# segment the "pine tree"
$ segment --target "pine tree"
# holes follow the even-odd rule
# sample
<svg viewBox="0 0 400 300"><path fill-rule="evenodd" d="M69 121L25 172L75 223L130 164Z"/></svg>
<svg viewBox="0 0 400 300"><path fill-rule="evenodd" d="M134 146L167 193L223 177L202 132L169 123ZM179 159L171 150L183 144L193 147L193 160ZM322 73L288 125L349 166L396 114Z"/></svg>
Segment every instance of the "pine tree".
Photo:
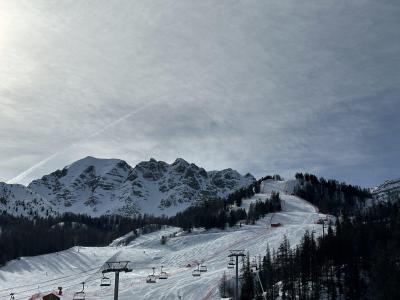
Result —
<svg viewBox="0 0 400 300"><path fill-rule="evenodd" d="M254 284L253 275L251 271L249 255L248 256L248 253L243 266L243 282L241 290L241 299L244 300L253 299L254 295Z"/></svg>

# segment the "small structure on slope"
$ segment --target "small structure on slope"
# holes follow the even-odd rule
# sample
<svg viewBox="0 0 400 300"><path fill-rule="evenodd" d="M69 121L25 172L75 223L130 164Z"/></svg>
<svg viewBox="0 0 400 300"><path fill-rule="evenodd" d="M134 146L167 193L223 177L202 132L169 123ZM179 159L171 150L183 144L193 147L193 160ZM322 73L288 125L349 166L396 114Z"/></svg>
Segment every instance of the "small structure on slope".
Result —
<svg viewBox="0 0 400 300"><path fill-rule="evenodd" d="M53 292L49 294L42 297L44 298L41 299L46 300L59 300L61 299L60 296L58 296L55 292L54 294Z"/></svg>

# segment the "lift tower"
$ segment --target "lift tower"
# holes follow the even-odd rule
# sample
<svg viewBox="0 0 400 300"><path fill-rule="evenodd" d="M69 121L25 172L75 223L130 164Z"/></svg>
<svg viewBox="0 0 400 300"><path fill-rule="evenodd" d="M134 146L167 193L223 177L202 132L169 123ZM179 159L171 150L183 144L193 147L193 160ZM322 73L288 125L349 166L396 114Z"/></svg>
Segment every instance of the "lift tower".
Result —
<svg viewBox="0 0 400 300"><path fill-rule="evenodd" d="M236 281L235 290L235 300L238 300L239 298L238 286L239 274L238 272L239 268L238 264L239 262L239 257L245 257L244 250L230 250L230 255L229 253L228 257L235 257L236 259L236 274L235 283Z"/></svg>
<svg viewBox="0 0 400 300"><path fill-rule="evenodd" d="M106 262L103 268L102 272L103 274L110 273L115 273L114 297L114 300L118 300L119 277L119 273L122 272L126 272L124 273L130 272L133 270L127 266L131 262L129 261L117 261L113 262L109 261L111 262Z"/></svg>

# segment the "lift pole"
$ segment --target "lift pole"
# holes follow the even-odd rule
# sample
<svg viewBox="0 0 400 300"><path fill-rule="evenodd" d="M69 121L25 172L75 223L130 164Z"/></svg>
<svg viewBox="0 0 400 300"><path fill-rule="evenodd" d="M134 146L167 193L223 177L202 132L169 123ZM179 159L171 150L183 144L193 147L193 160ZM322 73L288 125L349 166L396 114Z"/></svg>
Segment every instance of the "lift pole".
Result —
<svg viewBox="0 0 400 300"><path fill-rule="evenodd" d="M119 286L119 273L122 272L126 272L124 273L130 272L133 270L132 269L128 267L129 261L118 261L116 262L106 262L103 268L102 272L103 274L108 273L115 273L115 277L114 296L114 300L118 300Z"/></svg>
<svg viewBox="0 0 400 300"><path fill-rule="evenodd" d="M114 293L114 300L118 300L119 283L119 271L116 271L115 274L115 278Z"/></svg>
<svg viewBox="0 0 400 300"><path fill-rule="evenodd" d="M230 250L230 255L229 253L228 257L235 257L236 259L236 278L235 283L236 281L235 290L235 300L238 300L239 298L239 288L238 290L239 284L239 275L238 271L239 269L238 265L239 261L239 257L245 257L244 250Z"/></svg>

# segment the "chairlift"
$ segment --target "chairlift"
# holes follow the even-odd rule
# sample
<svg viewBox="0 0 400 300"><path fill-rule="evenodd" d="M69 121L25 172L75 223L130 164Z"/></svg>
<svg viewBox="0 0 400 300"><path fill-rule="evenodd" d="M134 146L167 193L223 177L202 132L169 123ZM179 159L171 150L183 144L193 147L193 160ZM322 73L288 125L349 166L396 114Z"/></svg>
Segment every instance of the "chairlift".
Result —
<svg viewBox="0 0 400 300"><path fill-rule="evenodd" d="M234 269L235 265L235 262L233 261L229 261L228 264L227 268L230 269Z"/></svg>
<svg viewBox="0 0 400 300"><path fill-rule="evenodd" d="M195 277L200 277L201 275L201 273L199 269L196 269L192 271L192 276Z"/></svg>
<svg viewBox="0 0 400 300"><path fill-rule="evenodd" d="M201 275L200 266L199 263L197 269L193 270L192 272L192 276L195 277L200 277Z"/></svg>
<svg viewBox="0 0 400 300"><path fill-rule="evenodd" d="M107 277L106 278L103 274L103 279L102 277L100 286L111 286L111 279Z"/></svg>
<svg viewBox="0 0 400 300"><path fill-rule="evenodd" d="M85 293L80 291L81 292L75 292L74 295L73 300L85 300Z"/></svg>
<svg viewBox="0 0 400 300"><path fill-rule="evenodd" d="M85 291L84 293L85 286L85 282L82 282L82 290L78 292L75 292L73 298L73 300L85 300Z"/></svg>
<svg viewBox="0 0 400 300"><path fill-rule="evenodd" d="M253 258L251 264L251 268L258 268L257 262L255 258Z"/></svg>
<svg viewBox="0 0 400 300"><path fill-rule="evenodd" d="M201 265L200 268L200 272L207 272L207 266L205 265Z"/></svg>
<svg viewBox="0 0 400 300"><path fill-rule="evenodd" d="M168 274L164 271L163 270L163 266L161 266L160 273L158 276L159 279L168 279Z"/></svg>
<svg viewBox="0 0 400 300"><path fill-rule="evenodd" d="M230 261L228 263L228 268L234 268L234 267L236 264L233 257L230 257Z"/></svg>
<svg viewBox="0 0 400 300"><path fill-rule="evenodd" d="M156 283L156 280L157 278L154 273L155 273L155 269L153 266L152 270L153 268L153 274L148 275L146 279L146 283Z"/></svg>
<svg viewBox="0 0 400 300"><path fill-rule="evenodd" d="M15 295L14 293L10 293L10 300L15 300L14 294Z"/></svg>

